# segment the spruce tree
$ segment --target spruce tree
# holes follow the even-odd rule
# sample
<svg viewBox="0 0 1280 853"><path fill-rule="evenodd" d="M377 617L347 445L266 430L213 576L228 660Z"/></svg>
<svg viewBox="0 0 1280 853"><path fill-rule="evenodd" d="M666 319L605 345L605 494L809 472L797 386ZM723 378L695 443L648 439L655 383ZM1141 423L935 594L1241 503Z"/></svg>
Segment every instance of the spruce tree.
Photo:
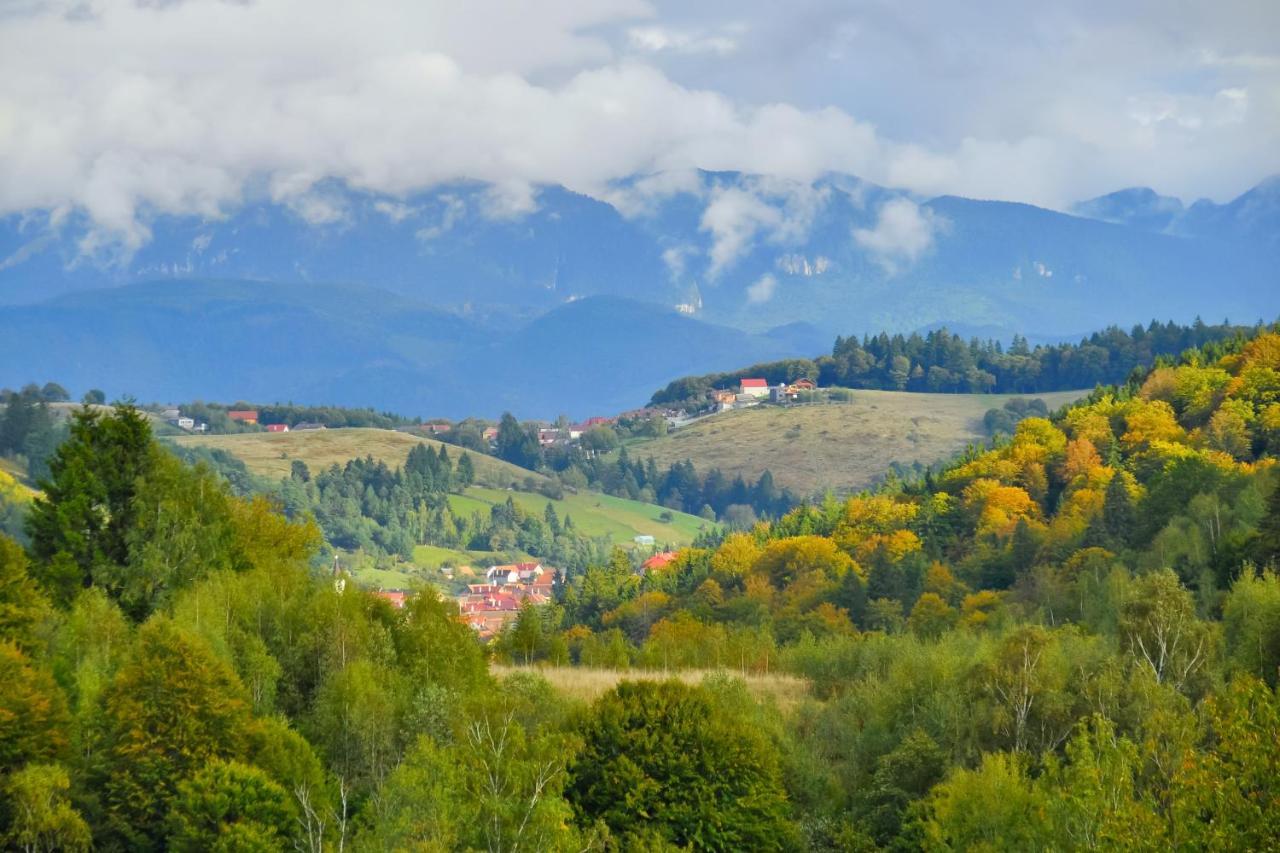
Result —
<svg viewBox="0 0 1280 853"><path fill-rule="evenodd" d="M1136 514L1128 486L1128 475L1122 471L1117 471L1113 476L1105 492L1102 519L1108 545L1116 550L1126 547L1131 539L1136 518Z"/></svg>
<svg viewBox="0 0 1280 853"><path fill-rule="evenodd" d="M1266 513L1259 524L1255 544L1255 554L1258 565L1276 567L1280 564L1280 479L1269 496Z"/></svg>
<svg viewBox="0 0 1280 853"><path fill-rule="evenodd" d="M127 401L105 416L85 406L74 415L69 436L49 461L49 477L39 483L44 494L34 502L26 526L35 562L35 577L44 584L56 601L68 603L79 588L91 586L99 572L124 566L128 557L128 534L134 525L134 498L140 480L154 465L151 430L143 414Z"/></svg>

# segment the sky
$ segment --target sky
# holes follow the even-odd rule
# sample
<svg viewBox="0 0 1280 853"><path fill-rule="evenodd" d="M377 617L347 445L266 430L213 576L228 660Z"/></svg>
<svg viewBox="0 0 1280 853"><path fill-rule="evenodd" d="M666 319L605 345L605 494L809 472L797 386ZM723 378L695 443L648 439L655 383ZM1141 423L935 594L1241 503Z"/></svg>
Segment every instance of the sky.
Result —
<svg viewBox="0 0 1280 853"><path fill-rule="evenodd" d="M462 178L489 182L494 216L516 216L535 207L537 185L555 183L614 203L630 216L643 212L646 199L686 190L693 169L737 170L801 187L833 171L928 196L946 193L1032 203L1058 209L1105 192L1140 184L1179 198L1228 200L1280 170L1280 3L1270 0L955 3L951 0L913 2L537 0L0 0L0 215L37 209L86 214L106 238L136 244L146 240L148 218L167 213L221 216L255 193L266 193L321 221L327 212L313 189L328 178L382 194L403 195ZM739 221L771 215L747 197L710 198L706 217L723 210L729 250ZM894 212L895 251L911 255L919 214L905 206ZM855 239L875 248L884 236L868 231Z"/></svg>

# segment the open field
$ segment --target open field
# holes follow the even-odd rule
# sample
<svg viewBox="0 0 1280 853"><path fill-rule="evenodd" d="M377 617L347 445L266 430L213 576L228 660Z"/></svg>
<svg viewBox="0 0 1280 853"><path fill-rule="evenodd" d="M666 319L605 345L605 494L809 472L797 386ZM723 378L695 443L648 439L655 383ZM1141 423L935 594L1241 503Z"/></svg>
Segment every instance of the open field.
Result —
<svg viewBox="0 0 1280 853"><path fill-rule="evenodd" d="M569 697L580 701L589 702L611 689L621 680L660 680L677 679L689 684L699 684L708 676L720 675L741 680L756 699L773 701L781 710L786 711L809 697L809 683L805 680L788 674L745 674L731 669L715 670L649 671L640 669L620 670L565 666L529 667L494 665L489 666L491 673L500 678L519 672L532 672L545 678L556 690Z"/></svg>
<svg viewBox="0 0 1280 853"><path fill-rule="evenodd" d="M369 428L342 428L337 429L294 431L283 433L246 433L229 435L183 436L172 439L179 446L201 446L223 449L242 460L251 472L276 480L289 475L292 461L301 459L314 473L335 464L341 465L354 458L372 456L392 467L402 466L413 446L424 442L437 451L442 442L392 430ZM540 482L544 477L483 454L471 453L478 481L504 485L531 477ZM462 452L461 448L448 446L449 455L455 462Z"/></svg>
<svg viewBox="0 0 1280 853"><path fill-rule="evenodd" d="M631 544L636 535L653 535L657 544L688 545L708 523L703 519L657 506L592 492L583 492L576 494L566 494L562 500L551 501L560 519L570 516L576 529L591 537L607 536L620 545ZM505 501L509 495L519 508L541 516L549 499L539 494L472 487L462 496L450 495L450 502L456 511L470 512L476 502L483 502L485 508ZM662 521L659 514L671 512L671 522Z"/></svg>
<svg viewBox="0 0 1280 853"><path fill-rule="evenodd" d="M884 475L892 462L931 464L951 458L971 442L987 438L981 420L988 409L997 408L1016 395L960 395L857 390L851 403L783 407L763 406L731 411L702 420L660 438L638 441L627 445L633 460L653 456L661 466L690 458L701 472L717 467L730 477L740 474L753 481L768 468L778 485L804 495L819 494L827 490L842 492L865 488ZM1086 391L1024 395L1044 400L1051 410L1084 396Z"/></svg>

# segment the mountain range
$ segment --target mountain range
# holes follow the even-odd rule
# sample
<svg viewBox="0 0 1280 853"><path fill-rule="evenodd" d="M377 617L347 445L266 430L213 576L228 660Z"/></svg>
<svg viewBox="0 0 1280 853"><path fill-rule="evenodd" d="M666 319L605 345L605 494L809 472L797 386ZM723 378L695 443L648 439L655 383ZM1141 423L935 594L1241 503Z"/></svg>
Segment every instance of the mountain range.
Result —
<svg viewBox="0 0 1280 853"><path fill-rule="evenodd" d="M326 182L293 199L253 198L224 217L152 215L146 238L128 251L78 215L35 211L0 219L0 384L53 379L74 388L98 387L147 399L244 399L368 405L427 415L495 414L507 408L527 416L581 415L639 406L652 390L677 375L730 368L761 359L821 353L835 335L950 327L965 333L1058 341L1107 325L1160 319L1271 320L1280 313L1280 180L1272 178L1227 204L1181 202L1138 187L1082 202L1065 214L1028 205L945 196L927 199L838 174L805 184L731 172L637 178L591 197L550 185L528 198L508 198L481 184L460 183L404 198L381 197Z"/></svg>

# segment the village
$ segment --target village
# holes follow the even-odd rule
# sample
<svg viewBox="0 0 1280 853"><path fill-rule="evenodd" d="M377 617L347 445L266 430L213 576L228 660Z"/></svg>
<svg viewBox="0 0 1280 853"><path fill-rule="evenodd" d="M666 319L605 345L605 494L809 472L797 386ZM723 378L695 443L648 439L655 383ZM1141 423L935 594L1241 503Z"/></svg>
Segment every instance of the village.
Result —
<svg viewBox="0 0 1280 853"><path fill-rule="evenodd" d="M483 582L471 583L456 598L459 620L470 627L480 640L488 640L500 634L516 620L524 606L541 607L553 602L559 585L563 583L560 570L544 566L537 561L490 566L485 572ZM374 594L397 609L403 609L416 591L401 589L380 589ZM637 571L641 574L662 569L677 557L677 552L665 551L653 555L643 562Z"/></svg>

